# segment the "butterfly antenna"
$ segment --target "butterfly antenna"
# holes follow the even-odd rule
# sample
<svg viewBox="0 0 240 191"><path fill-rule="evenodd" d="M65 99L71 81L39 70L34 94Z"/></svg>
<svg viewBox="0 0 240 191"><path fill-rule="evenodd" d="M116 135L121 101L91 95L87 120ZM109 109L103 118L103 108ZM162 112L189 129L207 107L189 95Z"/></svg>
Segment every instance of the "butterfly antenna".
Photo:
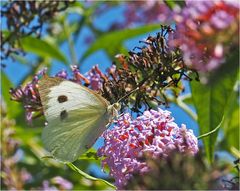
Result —
<svg viewBox="0 0 240 191"><path fill-rule="evenodd" d="M124 99L129 96L136 91L139 90L139 87L138 87L134 89L127 94L120 98L117 102L118 103Z"/></svg>

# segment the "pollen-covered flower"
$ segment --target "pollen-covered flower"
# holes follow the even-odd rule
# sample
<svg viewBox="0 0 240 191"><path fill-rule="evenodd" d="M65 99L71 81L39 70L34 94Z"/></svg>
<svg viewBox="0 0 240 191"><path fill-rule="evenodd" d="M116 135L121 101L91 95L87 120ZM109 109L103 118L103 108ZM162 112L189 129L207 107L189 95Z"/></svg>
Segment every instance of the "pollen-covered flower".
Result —
<svg viewBox="0 0 240 191"><path fill-rule="evenodd" d="M145 154L149 155L153 158L158 158L160 159L168 156L171 151L176 150L183 153L194 154L198 152L198 145L197 140L192 131L186 129L185 124L180 127L174 122L174 119L169 111L158 109L158 111L153 110L145 111L143 115L134 119L127 113L118 119L114 128L104 132L103 136L105 139L105 145L98 150L98 155L106 157L102 162L102 166L109 166L110 170L110 175L115 179L118 189L122 188L132 176L133 173L140 173L140 174L150 171L145 161L141 159Z"/></svg>
<svg viewBox="0 0 240 191"><path fill-rule="evenodd" d="M217 1L192 1L186 0L186 6L181 10L176 12L174 17L176 22L176 29L175 38L169 43L173 46L179 46L183 53L183 58L185 63L192 68L204 72L208 72L213 70L219 67L225 60L225 56L230 49L239 46L238 40L239 22L239 5L238 1L225 1L221 0Z"/></svg>

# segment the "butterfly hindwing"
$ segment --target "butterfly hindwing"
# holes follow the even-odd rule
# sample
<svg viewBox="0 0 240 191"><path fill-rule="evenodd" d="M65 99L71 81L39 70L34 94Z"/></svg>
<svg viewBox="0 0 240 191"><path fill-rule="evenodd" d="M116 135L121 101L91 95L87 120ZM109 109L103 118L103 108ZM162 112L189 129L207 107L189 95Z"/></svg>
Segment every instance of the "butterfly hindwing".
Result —
<svg viewBox="0 0 240 191"><path fill-rule="evenodd" d="M58 119L50 123L44 128L42 136L44 146L53 156L62 161L69 161L71 162L75 160L82 154L91 147L104 130L105 126L108 121L108 115L99 116L98 110L90 109L85 109L87 110L81 109L83 110L74 110L70 111L67 118L62 121Z"/></svg>
<svg viewBox="0 0 240 191"><path fill-rule="evenodd" d="M44 114L47 120L48 124L43 131L42 137L45 148L58 159L64 161L74 161L89 148L91 147L104 130L106 125L109 121L109 117L107 112L108 102L93 91L76 83L56 77L54 78L44 77L39 84L39 91L44 110Z"/></svg>

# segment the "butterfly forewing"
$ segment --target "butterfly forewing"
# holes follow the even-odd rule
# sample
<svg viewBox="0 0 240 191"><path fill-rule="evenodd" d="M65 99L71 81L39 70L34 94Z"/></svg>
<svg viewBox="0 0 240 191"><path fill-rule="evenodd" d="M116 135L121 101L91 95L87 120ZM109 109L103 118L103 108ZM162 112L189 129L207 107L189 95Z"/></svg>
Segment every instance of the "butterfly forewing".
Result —
<svg viewBox="0 0 240 191"><path fill-rule="evenodd" d="M41 101L43 105L44 111L45 116L48 122L53 119L57 118L61 112L65 110L67 111L79 109L87 107L93 107L102 111L105 112L105 111L109 104L104 98L97 94L93 91L85 87L70 81L66 80L57 77L53 78L45 77L39 82L39 90Z"/></svg>
<svg viewBox="0 0 240 191"><path fill-rule="evenodd" d="M44 110L44 113L48 123L48 125L44 128L42 136L44 145L47 150L53 154L53 156L62 161L74 161L89 148L91 147L104 130L106 125L109 121L109 116L107 111L108 103L106 100L92 90L70 81L55 77L55 78L44 77L39 84L39 91Z"/></svg>

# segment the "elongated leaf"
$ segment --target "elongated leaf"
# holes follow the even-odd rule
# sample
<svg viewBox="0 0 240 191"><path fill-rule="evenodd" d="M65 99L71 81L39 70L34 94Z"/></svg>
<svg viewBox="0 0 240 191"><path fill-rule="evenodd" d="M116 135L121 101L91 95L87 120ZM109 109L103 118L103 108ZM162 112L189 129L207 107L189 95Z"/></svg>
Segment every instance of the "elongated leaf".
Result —
<svg viewBox="0 0 240 191"><path fill-rule="evenodd" d="M24 50L30 52L31 52L39 56L44 57L55 59L67 64L67 60L66 58L59 49L58 47L44 40L29 36L22 39L21 40L21 44Z"/></svg>
<svg viewBox="0 0 240 191"><path fill-rule="evenodd" d="M225 128L225 137L227 141L228 149L230 151L232 146L239 150L240 149L239 146L239 108L237 106L239 105L236 105L235 110L233 111L231 116L229 122Z"/></svg>
<svg viewBox="0 0 240 191"><path fill-rule="evenodd" d="M147 25L132 29L126 29L119 31L115 31L102 36L97 39L87 51L86 51L81 60L83 60L89 56L91 54L98 50L104 49L108 54L112 56L116 53L119 48L121 48L121 44L126 40L151 31L158 29L160 29L160 25L158 24L154 24L150 25Z"/></svg>
<svg viewBox="0 0 240 191"><path fill-rule="evenodd" d="M20 104L13 101L11 101L9 91L13 86L11 82L8 78L6 74L2 71L1 72L1 95L3 99L6 104L7 108L7 113L10 118L15 118L22 113L21 108L20 109L21 105Z"/></svg>
<svg viewBox="0 0 240 191"><path fill-rule="evenodd" d="M226 118L224 121L224 127L223 125L224 131L224 135L225 135L221 143L221 147L222 149L226 149L227 151L231 152L232 148L233 147L239 150L239 109L238 96L237 92L233 92L229 99L229 102L227 103L228 107L225 111L225 114Z"/></svg>
<svg viewBox="0 0 240 191"><path fill-rule="evenodd" d="M30 65L30 63L25 57L15 54L11 54L12 57L19 63L25 65Z"/></svg>
<svg viewBox="0 0 240 191"><path fill-rule="evenodd" d="M238 53L236 52L230 56L227 60L226 64L228 64L230 69L232 66L231 72L222 73L221 79L219 79L217 83L211 83L207 85L204 85L198 82L194 81L191 82L192 97L198 116L198 121L200 129L200 134L204 134L211 131L216 128L221 121L224 114L224 110L227 109L228 98L229 98L233 90L233 87L236 81L237 77L238 57ZM211 163L213 161L214 149L217 136L217 132L204 139L203 140L204 145L207 157Z"/></svg>

